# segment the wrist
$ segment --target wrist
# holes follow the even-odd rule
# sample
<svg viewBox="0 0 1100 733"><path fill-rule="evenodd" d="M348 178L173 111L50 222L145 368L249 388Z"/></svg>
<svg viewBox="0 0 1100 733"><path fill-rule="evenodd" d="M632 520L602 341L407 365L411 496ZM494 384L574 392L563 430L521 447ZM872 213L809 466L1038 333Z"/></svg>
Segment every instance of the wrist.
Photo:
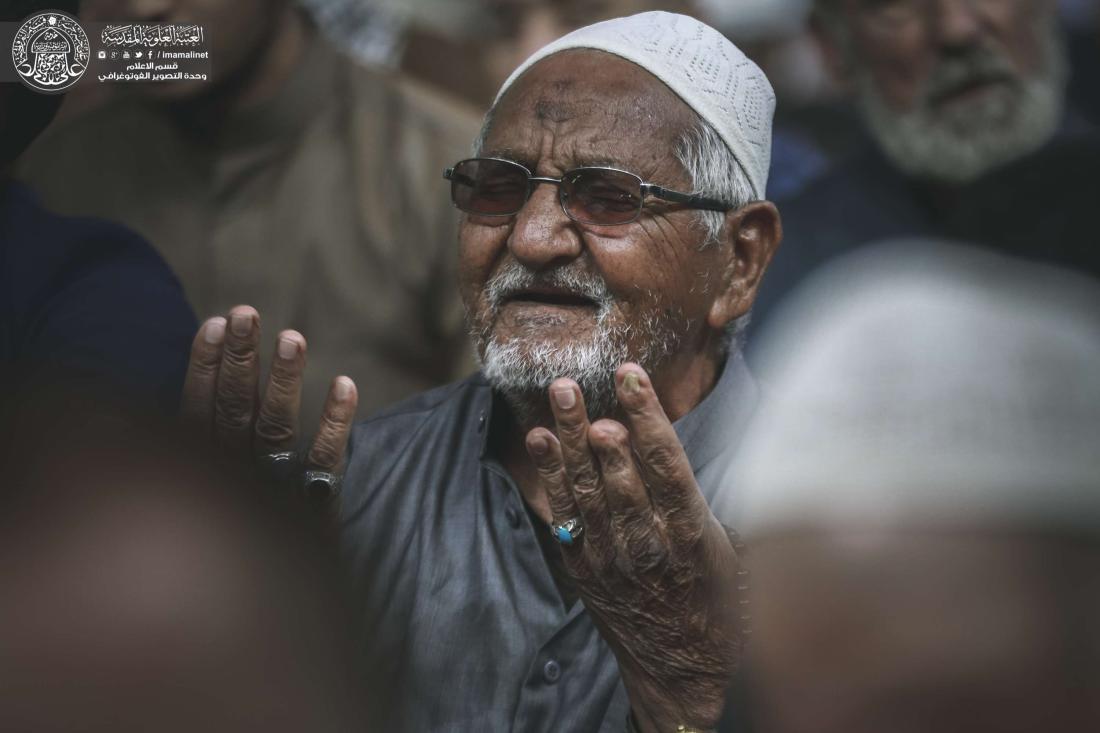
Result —
<svg viewBox="0 0 1100 733"><path fill-rule="evenodd" d="M632 710L627 717L627 724L626 729L627 733L716 733L716 728L703 728L695 727L683 724L677 724L673 726L661 727L654 723L646 725L642 725L638 723Z"/></svg>
<svg viewBox="0 0 1100 733"><path fill-rule="evenodd" d="M709 684L701 684L692 691L672 698L666 695L641 694L637 688L628 690L631 706L630 717L636 733L664 733L689 732L708 733L716 728L724 710L726 698L726 688L711 690Z"/></svg>

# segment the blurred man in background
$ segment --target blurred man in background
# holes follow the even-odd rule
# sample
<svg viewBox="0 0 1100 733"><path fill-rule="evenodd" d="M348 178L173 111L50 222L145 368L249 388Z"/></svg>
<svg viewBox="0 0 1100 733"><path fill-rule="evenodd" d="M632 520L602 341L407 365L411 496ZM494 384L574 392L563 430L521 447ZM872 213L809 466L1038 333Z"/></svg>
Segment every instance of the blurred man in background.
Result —
<svg viewBox="0 0 1100 733"><path fill-rule="evenodd" d="M13 82L0 84L0 371L25 377L47 368L62 382L80 377L92 389L107 389L173 411L178 401L191 337L196 323L175 277L153 249L131 231L103 220L60 217L44 209L29 189L11 180L9 166L50 122L63 98L58 95L44 95ZM0 22L19 22L32 13L54 8L75 14L78 3L31 0L0 0Z"/></svg>
<svg viewBox="0 0 1100 733"><path fill-rule="evenodd" d="M479 122L472 112L401 78L368 69L340 54L316 33L308 17L290 0L93 0L84 16L90 20L148 23L199 23L207 32L214 76L209 82L142 84L124 89L110 103L51 132L28 155L20 170L50 204L65 212L104 215L127 223L148 237L177 272L196 311L223 312L237 302L253 302L276 321L311 333L309 358L323 375L345 370L359 381L363 407L371 409L451 378L467 368L462 311L455 287L454 212L437 187L442 167L467 153ZM311 381L305 385L305 410L317 414L328 384Z"/></svg>
<svg viewBox="0 0 1100 733"><path fill-rule="evenodd" d="M753 632L750 666L757 729L763 733L1039 733L1100 729L1100 439L1100 288L1091 278L976 251L903 241L892 247L843 258L815 277L765 335L764 358L773 389L751 425L733 479L727 520L739 523L751 548Z"/></svg>
<svg viewBox="0 0 1100 733"><path fill-rule="evenodd" d="M759 321L808 272L832 257L865 243L895 236L941 236L970 242L1029 258L1100 274L1100 253L1095 246L1094 207L1100 196L1100 139L1065 103L1066 54L1053 0L887 0L817 0L814 26L832 68L849 86L872 143L781 204L787 229L786 243L770 271L755 312Z"/></svg>

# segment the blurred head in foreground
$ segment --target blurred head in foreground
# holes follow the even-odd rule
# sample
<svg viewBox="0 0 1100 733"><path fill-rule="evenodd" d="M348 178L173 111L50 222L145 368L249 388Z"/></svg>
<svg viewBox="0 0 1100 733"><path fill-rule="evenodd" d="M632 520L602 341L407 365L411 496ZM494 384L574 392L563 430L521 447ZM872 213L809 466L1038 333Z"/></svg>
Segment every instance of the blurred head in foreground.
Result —
<svg viewBox="0 0 1100 733"><path fill-rule="evenodd" d="M856 103L873 137L893 164L910 176L951 183L967 182L998 166L1034 151L1053 136L1062 116L1067 68L1054 0L816 0L815 26L831 67L853 87Z"/></svg>
<svg viewBox="0 0 1100 733"><path fill-rule="evenodd" d="M971 250L902 244L851 255L828 269L781 315L764 348L771 394L755 420L731 478L727 517L743 530L751 549L754 633L751 651L758 721L764 733L1004 733L1100 729L1100 464L1100 301L1096 281Z"/></svg>
<svg viewBox="0 0 1100 733"><path fill-rule="evenodd" d="M326 554L308 531L240 479L192 453L175 433L54 387L50 392L33 390L25 400L14 397L0 408L0 427L7 440L0 452L5 487L0 498L0 604L0 731L133 731L362 731L361 704L338 590Z"/></svg>

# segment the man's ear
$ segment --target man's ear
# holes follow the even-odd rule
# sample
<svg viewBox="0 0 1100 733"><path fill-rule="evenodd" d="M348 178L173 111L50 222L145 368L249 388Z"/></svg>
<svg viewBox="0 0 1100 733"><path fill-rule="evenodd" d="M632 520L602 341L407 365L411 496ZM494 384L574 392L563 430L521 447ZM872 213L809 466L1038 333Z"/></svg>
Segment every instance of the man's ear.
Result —
<svg viewBox="0 0 1100 733"><path fill-rule="evenodd" d="M768 201L758 201L727 213L724 229L724 241L720 244L730 252L722 282L722 289L712 304L707 317L708 325L715 330L723 330L728 323L750 311L765 271L782 239L782 226L779 214L774 204Z"/></svg>

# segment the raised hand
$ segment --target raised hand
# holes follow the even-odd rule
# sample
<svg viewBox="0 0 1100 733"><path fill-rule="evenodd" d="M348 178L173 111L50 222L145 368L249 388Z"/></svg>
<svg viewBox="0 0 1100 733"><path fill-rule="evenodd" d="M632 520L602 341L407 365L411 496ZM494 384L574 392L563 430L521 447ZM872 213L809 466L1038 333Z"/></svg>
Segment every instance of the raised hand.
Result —
<svg viewBox="0 0 1100 733"><path fill-rule="evenodd" d="M616 374L617 393L627 424L605 419L589 424L581 391L572 380L560 379L549 387L557 434L540 427L529 432L525 443L547 492L566 567L601 634L614 650L638 726L643 730L674 731L681 725L704 729L716 725L740 655L739 613L730 602L739 566L736 550L700 492L687 457L645 373L638 365L626 364ZM580 529L566 523L576 518Z"/></svg>
<svg viewBox="0 0 1100 733"><path fill-rule="evenodd" d="M353 381L343 375L334 379L325 402L320 425L302 462L298 462L289 455L299 444L299 413L307 344L305 338L297 331L287 330L279 334L265 389L260 394L260 318L256 310L248 306L237 306L225 317L210 318L201 326L193 342L181 406L182 417L199 431L209 433L220 447L240 457L252 457L270 463L272 455L294 465L295 477L306 490L310 488L309 477L338 476L343 467L346 445L357 406L357 392ZM332 482L319 480L312 485L322 490ZM297 469L321 473L297 473Z"/></svg>

